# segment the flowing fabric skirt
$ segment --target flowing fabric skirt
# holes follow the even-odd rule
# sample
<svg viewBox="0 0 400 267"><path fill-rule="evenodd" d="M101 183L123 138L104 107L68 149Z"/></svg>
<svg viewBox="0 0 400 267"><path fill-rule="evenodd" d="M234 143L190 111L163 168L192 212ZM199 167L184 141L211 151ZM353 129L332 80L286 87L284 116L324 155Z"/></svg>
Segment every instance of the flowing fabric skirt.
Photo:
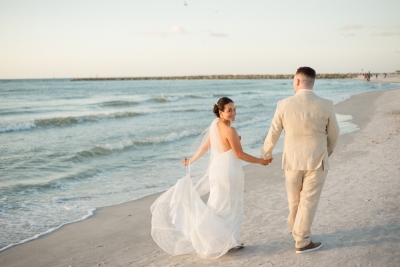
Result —
<svg viewBox="0 0 400 267"><path fill-rule="evenodd" d="M207 174L204 178L208 181L200 181L199 183L209 182L210 195L206 205L200 197L198 184L194 185L189 174L182 178L171 188L160 196L151 206L152 218L152 225L151 234L156 243L165 251L171 255L177 255L195 253L201 258L214 259L224 254L231 248L240 245L240 233L243 217L243 205L244 175L240 160L236 158L233 152L229 150L214 157Z"/></svg>

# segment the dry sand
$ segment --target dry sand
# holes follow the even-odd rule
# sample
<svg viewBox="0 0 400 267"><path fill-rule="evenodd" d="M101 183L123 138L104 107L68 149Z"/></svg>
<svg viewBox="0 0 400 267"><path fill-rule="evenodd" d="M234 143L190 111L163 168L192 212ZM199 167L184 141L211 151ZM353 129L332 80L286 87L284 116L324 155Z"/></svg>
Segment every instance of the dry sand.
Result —
<svg viewBox="0 0 400 267"><path fill-rule="evenodd" d="M0 253L0 266L134 266L400 266L400 101L400 89L395 90L374 92L354 96L335 107L337 113L354 115L353 122L359 125L361 130L341 136L338 146L331 158L331 166L312 228L312 240L323 242L323 248L314 252L300 255L295 253L294 243L289 234L286 224L286 218L288 214L283 172L281 168L281 155L277 155L273 163L266 167L251 165L245 166L245 216L242 231L242 240L247 247L229 253L216 260L210 261L202 260L193 255L171 257L160 249L152 240L150 234L150 206L159 194L124 204L98 209L92 217L84 221L67 225L52 233L30 242L9 249Z"/></svg>

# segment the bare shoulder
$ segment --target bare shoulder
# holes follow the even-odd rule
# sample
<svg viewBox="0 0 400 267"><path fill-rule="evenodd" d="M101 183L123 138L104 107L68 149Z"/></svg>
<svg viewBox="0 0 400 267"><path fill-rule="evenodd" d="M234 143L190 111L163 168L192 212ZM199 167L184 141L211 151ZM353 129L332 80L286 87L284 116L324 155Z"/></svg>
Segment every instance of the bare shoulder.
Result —
<svg viewBox="0 0 400 267"><path fill-rule="evenodd" d="M232 136L238 135L238 134L235 128L230 126L231 127L227 127L227 135Z"/></svg>
<svg viewBox="0 0 400 267"><path fill-rule="evenodd" d="M231 135L235 133L236 133L236 129L230 126L229 126L222 124L219 129L220 129L220 133L222 136L226 136Z"/></svg>

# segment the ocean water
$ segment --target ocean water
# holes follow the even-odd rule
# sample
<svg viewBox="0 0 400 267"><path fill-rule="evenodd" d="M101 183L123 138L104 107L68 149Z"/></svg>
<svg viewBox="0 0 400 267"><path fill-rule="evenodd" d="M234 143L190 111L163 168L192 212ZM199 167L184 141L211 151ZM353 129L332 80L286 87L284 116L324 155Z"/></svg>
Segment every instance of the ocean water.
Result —
<svg viewBox="0 0 400 267"><path fill-rule="evenodd" d="M54 230L65 224L84 219L91 215L96 208L126 202L167 189L186 173L185 167L181 163L182 158L188 156L191 145L199 134L210 124L214 117L212 106L221 96L228 96L234 100L237 110L237 117L233 125L242 137L242 144L246 152L258 157L278 100L293 95L292 80L205 80L183 81L111 81L73 82L67 79L50 80L0 80L0 251L19 243L27 241ZM317 80L315 88L316 93L337 103L355 94L370 91L397 88L398 84L369 83L352 80ZM338 114L342 134L354 131L359 128L350 122L351 118L348 114ZM283 146L280 142L274 152L280 152Z"/></svg>

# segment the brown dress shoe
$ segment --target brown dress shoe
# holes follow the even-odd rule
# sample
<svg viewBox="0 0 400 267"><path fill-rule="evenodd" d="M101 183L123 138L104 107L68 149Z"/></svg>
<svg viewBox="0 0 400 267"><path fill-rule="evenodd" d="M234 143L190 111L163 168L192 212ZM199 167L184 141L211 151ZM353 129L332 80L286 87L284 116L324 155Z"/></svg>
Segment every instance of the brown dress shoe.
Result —
<svg viewBox="0 0 400 267"><path fill-rule="evenodd" d="M301 253L305 253L309 252L314 251L321 248L322 247L322 243L320 242L314 242L316 243L310 242L310 244L302 248L296 248L296 253L301 254Z"/></svg>

